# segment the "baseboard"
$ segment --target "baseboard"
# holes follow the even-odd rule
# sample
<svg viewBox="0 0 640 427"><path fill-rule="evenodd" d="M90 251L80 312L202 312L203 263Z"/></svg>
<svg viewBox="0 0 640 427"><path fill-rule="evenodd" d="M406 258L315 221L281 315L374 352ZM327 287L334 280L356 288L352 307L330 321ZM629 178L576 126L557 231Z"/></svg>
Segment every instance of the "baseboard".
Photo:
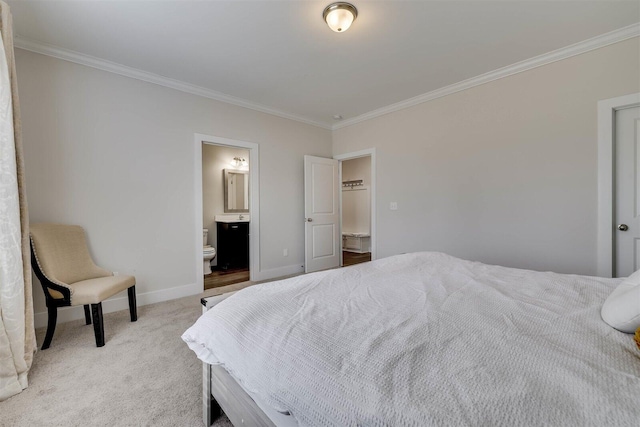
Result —
<svg viewBox="0 0 640 427"><path fill-rule="evenodd" d="M260 281L283 277L298 274L304 273L304 265L300 264L291 265L267 270L261 270L252 280L256 281Z"/></svg>
<svg viewBox="0 0 640 427"><path fill-rule="evenodd" d="M196 284L190 284L177 287L142 293L137 293L136 298L138 307L146 305L175 299L201 293L202 289ZM125 292L124 292L102 302L103 313L108 313L128 309L128 299ZM82 306L58 308L57 324L75 320L84 319L84 311ZM47 312L34 313L35 328L46 327L48 319Z"/></svg>

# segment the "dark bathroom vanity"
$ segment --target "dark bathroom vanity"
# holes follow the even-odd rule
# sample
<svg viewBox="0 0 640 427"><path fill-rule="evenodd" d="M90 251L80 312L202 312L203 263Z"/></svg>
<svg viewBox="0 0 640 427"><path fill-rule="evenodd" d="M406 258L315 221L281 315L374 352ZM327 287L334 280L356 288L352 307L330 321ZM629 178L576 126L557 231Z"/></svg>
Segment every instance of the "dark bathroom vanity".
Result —
<svg viewBox="0 0 640 427"><path fill-rule="evenodd" d="M216 249L218 259L217 268L223 270L243 268L248 268L249 264L249 222L217 222L217 245Z"/></svg>

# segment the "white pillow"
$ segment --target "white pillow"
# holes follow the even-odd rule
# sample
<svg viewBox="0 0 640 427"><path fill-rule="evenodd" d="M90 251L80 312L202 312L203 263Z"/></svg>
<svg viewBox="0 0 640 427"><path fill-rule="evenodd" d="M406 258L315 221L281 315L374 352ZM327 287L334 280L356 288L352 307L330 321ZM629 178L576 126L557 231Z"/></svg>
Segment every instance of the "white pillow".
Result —
<svg viewBox="0 0 640 427"><path fill-rule="evenodd" d="M634 333L640 326L640 269L622 281L605 301L601 310L601 316L604 321L615 329L628 333Z"/></svg>

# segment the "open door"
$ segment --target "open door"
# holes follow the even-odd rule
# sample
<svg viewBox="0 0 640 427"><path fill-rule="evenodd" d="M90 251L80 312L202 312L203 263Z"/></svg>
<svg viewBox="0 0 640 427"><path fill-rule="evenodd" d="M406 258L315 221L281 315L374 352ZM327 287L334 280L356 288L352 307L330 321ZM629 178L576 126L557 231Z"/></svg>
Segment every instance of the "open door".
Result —
<svg viewBox="0 0 640 427"><path fill-rule="evenodd" d="M305 273L339 267L340 263L341 243L340 235L339 184L339 164L338 160L304 155L305 195Z"/></svg>

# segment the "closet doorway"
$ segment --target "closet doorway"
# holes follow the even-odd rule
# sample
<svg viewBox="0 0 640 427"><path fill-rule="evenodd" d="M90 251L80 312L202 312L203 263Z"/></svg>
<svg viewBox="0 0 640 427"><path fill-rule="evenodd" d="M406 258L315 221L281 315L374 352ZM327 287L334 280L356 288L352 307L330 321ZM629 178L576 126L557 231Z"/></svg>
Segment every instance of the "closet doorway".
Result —
<svg viewBox="0 0 640 427"><path fill-rule="evenodd" d="M206 290L254 280L256 276L259 259L258 150L257 144L197 134L196 139L195 179L196 189L196 271L198 283Z"/></svg>
<svg viewBox="0 0 640 427"><path fill-rule="evenodd" d="M341 202L342 266L347 266L374 260L376 246L375 229L375 149L370 149L355 153L351 153L334 157L340 161Z"/></svg>

